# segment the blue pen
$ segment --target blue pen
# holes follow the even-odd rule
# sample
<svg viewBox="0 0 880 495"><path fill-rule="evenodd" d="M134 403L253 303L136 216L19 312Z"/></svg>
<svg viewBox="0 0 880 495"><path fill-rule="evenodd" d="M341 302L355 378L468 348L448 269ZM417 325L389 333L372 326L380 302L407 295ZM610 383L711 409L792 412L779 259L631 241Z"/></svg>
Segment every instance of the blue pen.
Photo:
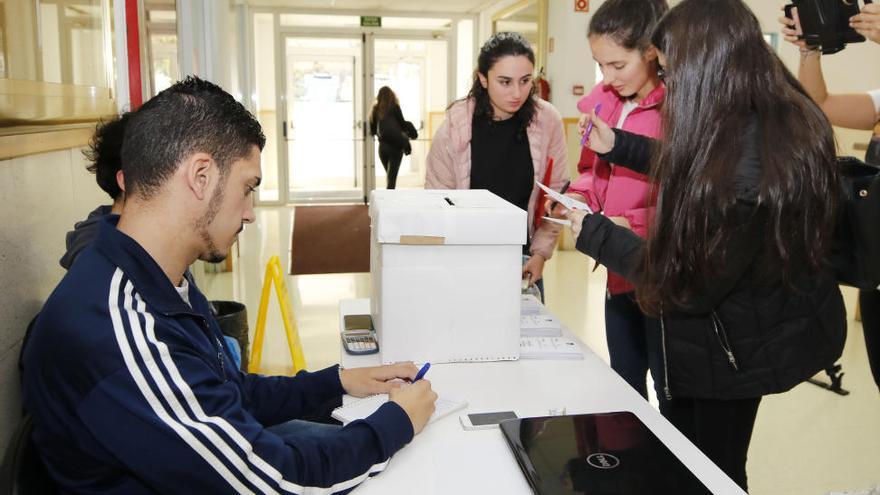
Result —
<svg viewBox="0 0 880 495"><path fill-rule="evenodd" d="M593 128L593 123L591 119L582 138L581 143L581 147L585 146L589 138L589 136ZM594 107L594 113L597 117L601 109L602 105L603 104L599 103Z"/></svg>
<svg viewBox="0 0 880 495"><path fill-rule="evenodd" d="M413 378L412 383L414 383L422 379L430 367L431 366L429 362L426 362L423 366L418 372L414 379Z"/></svg>

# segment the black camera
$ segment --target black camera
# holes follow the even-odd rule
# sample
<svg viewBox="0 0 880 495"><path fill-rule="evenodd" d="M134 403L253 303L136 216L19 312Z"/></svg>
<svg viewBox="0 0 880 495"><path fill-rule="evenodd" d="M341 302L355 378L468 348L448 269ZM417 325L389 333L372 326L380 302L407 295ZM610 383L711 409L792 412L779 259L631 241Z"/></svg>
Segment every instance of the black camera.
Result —
<svg viewBox="0 0 880 495"><path fill-rule="evenodd" d="M843 50L847 43L865 42L865 38L849 26L849 19L860 12L858 0L792 0L792 3L785 6L785 16L792 19L791 8L797 8L803 34L802 38L809 47L820 48L823 54L832 54ZM865 3L872 3L872 0L864 0Z"/></svg>

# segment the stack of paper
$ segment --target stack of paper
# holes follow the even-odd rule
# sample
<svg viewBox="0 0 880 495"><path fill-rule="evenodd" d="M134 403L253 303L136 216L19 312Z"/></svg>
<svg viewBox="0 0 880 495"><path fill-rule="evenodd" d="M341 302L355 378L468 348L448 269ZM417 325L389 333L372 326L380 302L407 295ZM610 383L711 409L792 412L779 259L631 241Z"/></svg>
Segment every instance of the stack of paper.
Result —
<svg viewBox="0 0 880 495"><path fill-rule="evenodd" d="M520 305L521 311L521 315L529 315L540 314L544 313L544 307L542 303L533 295L529 294L523 294L521 297L521 301Z"/></svg>
<svg viewBox="0 0 880 495"><path fill-rule="evenodd" d="M521 337L557 337L562 335L562 325L556 317L548 314L534 314L530 315L521 315Z"/></svg>
<svg viewBox="0 0 880 495"><path fill-rule="evenodd" d="M520 359L558 359L562 360L571 359L583 359L583 354L577 341L571 338L557 337L521 337L520 342Z"/></svg>

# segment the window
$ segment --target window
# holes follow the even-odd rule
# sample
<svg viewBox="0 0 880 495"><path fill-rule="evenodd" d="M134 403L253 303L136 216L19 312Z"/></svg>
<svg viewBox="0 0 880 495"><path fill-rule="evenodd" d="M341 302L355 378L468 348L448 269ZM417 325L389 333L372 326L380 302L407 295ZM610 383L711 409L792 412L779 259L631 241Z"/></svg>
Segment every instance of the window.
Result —
<svg viewBox="0 0 880 495"><path fill-rule="evenodd" d="M25 126L44 128L51 126L88 123L116 112L112 89L113 79L109 0L0 0L0 134L18 134Z"/></svg>
<svg viewBox="0 0 880 495"><path fill-rule="evenodd" d="M153 0L146 3L147 29L149 56L150 79L152 88L152 94L155 95L180 79L180 73L178 59L178 47L176 5L176 0Z"/></svg>

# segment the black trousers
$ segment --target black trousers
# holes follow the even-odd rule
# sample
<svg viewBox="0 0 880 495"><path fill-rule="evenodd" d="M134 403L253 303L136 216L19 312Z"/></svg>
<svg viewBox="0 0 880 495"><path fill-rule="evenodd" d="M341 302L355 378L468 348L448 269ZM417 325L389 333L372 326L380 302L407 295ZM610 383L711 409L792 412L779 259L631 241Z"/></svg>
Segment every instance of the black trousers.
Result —
<svg viewBox="0 0 880 495"><path fill-rule="evenodd" d="M880 291L876 290L870 291L861 290L859 296L860 308L864 335L866 347L870 368L872 372L874 380L880 391Z"/></svg>
<svg viewBox="0 0 880 495"><path fill-rule="evenodd" d="M387 176L387 189L395 189L397 178L403 155L403 150L382 142L379 143L379 157Z"/></svg>
<svg viewBox="0 0 880 495"><path fill-rule="evenodd" d="M666 417L668 401L665 396L660 321L644 315L635 301L632 293L606 296L605 308L606 338L612 369L617 373L644 398L648 398L646 379L647 372L650 371L661 413Z"/></svg>
<svg viewBox="0 0 880 495"><path fill-rule="evenodd" d="M732 400L718 400L683 398L673 398L668 406L669 415L668 419L710 459L744 490L747 490L746 460L751 437L761 397L752 399Z"/></svg>

